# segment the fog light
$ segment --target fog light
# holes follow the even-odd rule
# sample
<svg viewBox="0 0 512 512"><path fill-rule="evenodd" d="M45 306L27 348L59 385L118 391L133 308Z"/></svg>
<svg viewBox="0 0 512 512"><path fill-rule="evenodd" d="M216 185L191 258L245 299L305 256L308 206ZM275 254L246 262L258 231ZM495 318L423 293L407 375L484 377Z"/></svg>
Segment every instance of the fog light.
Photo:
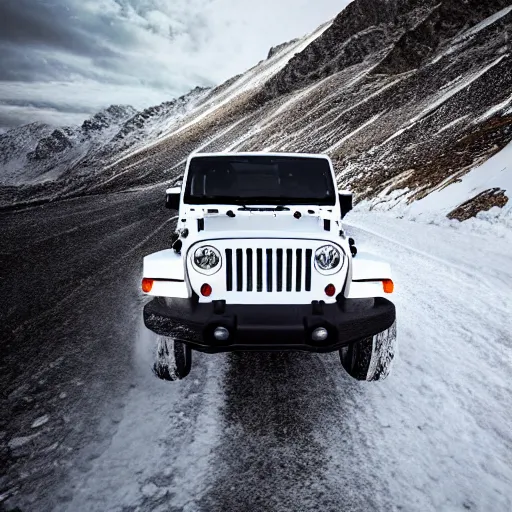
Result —
<svg viewBox="0 0 512 512"><path fill-rule="evenodd" d="M313 331L311 336L312 340L316 342L320 342L324 341L328 338L329 334L327 329L323 327L318 327L320 328L317 328Z"/></svg>
<svg viewBox="0 0 512 512"><path fill-rule="evenodd" d="M229 339L230 335L229 331L227 328L223 327L217 327L214 331L213 336L214 334L214 338L218 341L226 341Z"/></svg>
<svg viewBox="0 0 512 512"><path fill-rule="evenodd" d="M209 297L212 293L212 287L208 284L206 283L201 286L201 294L205 297Z"/></svg>

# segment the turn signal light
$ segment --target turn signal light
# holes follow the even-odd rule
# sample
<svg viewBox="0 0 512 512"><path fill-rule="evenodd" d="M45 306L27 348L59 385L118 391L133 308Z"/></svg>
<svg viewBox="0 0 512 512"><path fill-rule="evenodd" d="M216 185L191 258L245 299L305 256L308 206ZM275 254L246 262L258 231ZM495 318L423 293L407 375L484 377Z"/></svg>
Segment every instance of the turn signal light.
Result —
<svg viewBox="0 0 512 512"><path fill-rule="evenodd" d="M334 285L332 284L326 285L325 292L328 297L332 297L335 295L336 291L336 289Z"/></svg>
<svg viewBox="0 0 512 512"><path fill-rule="evenodd" d="M144 278L142 281L142 288L143 292L148 293L150 293L153 287L154 281L153 279Z"/></svg>
<svg viewBox="0 0 512 512"><path fill-rule="evenodd" d="M201 294L205 297L207 297L211 296L212 292L212 287L208 284L206 283L202 285L200 290Z"/></svg>
<svg viewBox="0 0 512 512"><path fill-rule="evenodd" d="M389 279L387 280L382 281L383 287L384 292L389 294L393 293L394 289L394 284L392 280Z"/></svg>

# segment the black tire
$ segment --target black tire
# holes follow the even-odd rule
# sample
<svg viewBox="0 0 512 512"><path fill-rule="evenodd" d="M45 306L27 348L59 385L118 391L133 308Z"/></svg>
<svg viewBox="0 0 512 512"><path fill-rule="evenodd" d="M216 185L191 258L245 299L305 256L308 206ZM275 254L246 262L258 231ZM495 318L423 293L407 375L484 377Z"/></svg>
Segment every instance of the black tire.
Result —
<svg viewBox="0 0 512 512"><path fill-rule="evenodd" d="M374 336L360 340L340 350L340 357L342 365L349 375L357 380L364 381L371 381L384 380L389 374L392 368L392 364L397 352L396 329L396 322L390 328Z"/></svg>
<svg viewBox="0 0 512 512"><path fill-rule="evenodd" d="M184 378L190 373L192 361L192 352L189 346L183 342L174 340L170 338L159 336L158 340L156 358L153 368L154 374L160 379L168 381L176 381Z"/></svg>

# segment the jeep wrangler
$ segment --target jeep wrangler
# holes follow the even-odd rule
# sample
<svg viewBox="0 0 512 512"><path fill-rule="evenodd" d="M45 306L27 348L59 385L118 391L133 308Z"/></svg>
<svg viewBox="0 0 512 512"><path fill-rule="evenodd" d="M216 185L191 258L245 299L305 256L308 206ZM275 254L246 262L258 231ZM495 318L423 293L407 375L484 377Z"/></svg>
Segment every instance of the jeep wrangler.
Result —
<svg viewBox="0 0 512 512"><path fill-rule="evenodd" d="M142 288L144 294L155 297L143 307L145 326L158 335L155 375L166 380L180 380L190 373L193 350L209 353L240 351L280 351L339 352L342 366L354 379L371 381L385 378L389 373L396 349L395 306L386 298L394 289L390 265L369 254L358 253L353 239L347 237L341 221L352 208L352 194L337 190L335 174L329 156L307 154L231 153L197 154L189 157L181 184L166 190L166 207L179 212L177 228L170 241L170 248L144 257Z"/></svg>

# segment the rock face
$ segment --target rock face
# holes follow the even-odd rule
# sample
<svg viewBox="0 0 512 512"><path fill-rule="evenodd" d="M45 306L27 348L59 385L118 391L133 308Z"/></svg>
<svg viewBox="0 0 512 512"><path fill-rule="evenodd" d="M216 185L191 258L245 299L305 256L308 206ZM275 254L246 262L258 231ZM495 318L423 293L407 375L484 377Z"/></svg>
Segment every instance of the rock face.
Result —
<svg viewBox="0 0 512 512"><path fill-rule="evenodd" d="M33 153L29 153L29 158L36 160L45 160L72 147L72 144L70 140L62 130L57 129L53 131L50 136L43 138L39 141L35 150Z"/></svg>
<svg viewBox="0 0 512 512"><path fill-rule="evenodd" d="M465 202L446 216L450 219L455 219L461 221L467 220L475 216L480 212L489 210L494 207L502 208L507 204L509 200L504 191L498 188L494 188L485 191Z"/></svg>
<svg viewBox="0 0 512 512"><path fill-rule="evenodd" d="M197 89L182 98L130 115L110 129L97 115L77 131L56 136L44 134L52 140L53 156L39 161L44 163L45 179L56 179L53 189L59 195L94 193L156 183L164 185L183 171L185 158L193 151L282 151L327 153L332 157L341 185L355 191L357 200L378 198L383 202L400 197L407 203L423 197L441 185L456 180L506 146L512 139L512 7L508 0L477 1L435 0L354 0L332 21L304 38L272 49L267 60L211 91ZM17 202L43 194L37 188L17 189ZM82 149L80 158L71 157L79 144ZM91 144L91 133L102 134ZM41 141L42 150L49 145Z"/></svg>
<svg viewBox="0 0 512 512"><path fill-rule="evenodd" d="M194 105L211 90L207 88L203 88L197 87L189 93L177 99L154 106L137 113L128 119L114 137L111 142L105 149L108 151L118 152L129 148L148 137L158 137L165 129L166 125L175 122L186 115L189 110Z"/></svg>
<svg viewBox="0 0 512 512"><path fill-rule="evenodd" d="M291 45L297 42L299 40L297 39L293 39L293 40L283 43L271 48L268 53L267 60L270 59Z"/></svg>
<svg viewBox="0 0 512 512"><path fill-rule="evenodd" d="M129 106L113 105L96 114L91 118L86 120L82 125L81 130L84 136L90 136L95 132L100 132L112 126L119 125L136 114L136 110Z"/></svg>

